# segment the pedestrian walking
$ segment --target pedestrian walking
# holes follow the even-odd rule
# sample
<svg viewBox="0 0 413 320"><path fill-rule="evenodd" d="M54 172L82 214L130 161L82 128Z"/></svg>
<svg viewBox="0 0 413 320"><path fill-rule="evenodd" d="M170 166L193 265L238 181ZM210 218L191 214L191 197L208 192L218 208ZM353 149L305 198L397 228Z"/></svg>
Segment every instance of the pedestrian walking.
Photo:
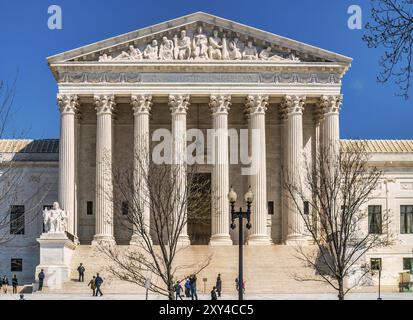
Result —
<svg viewBox="0 0 413 320"><path fill-rule="evenodd" d="M216 291L218 295L218 297L221 297L222 283L221 274L218 274L216 282Z"/></svg>
<svg viewBox="0 0 413 320"><path fill-rule="evenodd" d="M216 289L215 285L211 291L211 300L218 300L217 291L217 287Z"/></svg>
<svg viewBox="0 0 413 320"><path fill-rule="evenodd" d="M12 284L13 294L17 294L18 280L16 275L15 273L12 279Z"/></svg>
<svg viewBox="0 0 413 320"><path fill-rule="evenodd" d="M94 275L88 284L88 287L89 285L92 291L92 296L95 296L96 285L95 281L96 277Z"/></svg>
<svg viewBox="0 0 413 320"><path fill-rule="evenodd" d="M239 283L238 276L235 280L236 291L238 292L239 290Z"/></svg>
<svg viewBox="0 0 413 320"><path fill-rule="evenodd" d="M82 263L81 262L77 269L79 276L79 282L84 282L85 267L84 267Z"/></svg>
<svg viewBox="0 0 413 320"><path fill-rule="evenodd" d="M6 275L4 275L3 278L2 285L3 291L6 295L8 291L8 287L9 283L8 279Z"/></svg>
<svg viewBox="0 0 413 320"><path fill-rule="evenodd" d="M190 280L188 277L185 282L185 295L187 298L191 297L191 287Z"/></svg>
<svg viewBox="0 0 413 320"><path fill-rule="evenodd" d="M100 276L98 272L95 279L95 287L96 289L95 296L98 296L99 293L101 297L102 295L103 297L103 294L100 288L101 288L102 282L103 284L103 280Z"/></svg>
<svg viewBox="0 0 413 320"><path fill-rule="evenodd" d="M175 297L177 301L179 297L180 300L182 300L182 296L181 294L182 290L183 290L181 285L179 281L178 280L174 286L175 296Z"/></svg>
<svg viewBox="0 0 413 320"><path fill-rule="evenodd" d="M198 300L197 292L196 289L197 289L196 284L197 279L196 275L192 275L190 278L191 297L192 300Z"/></svg>
<svg viewBox="0 0 413 320"><path fill-rule="evenodd" d="M44 269L41 269L41 270L38 275L39 285L39 286L38 290L41 291L42 291L44 281L45 277Z"/></svg>

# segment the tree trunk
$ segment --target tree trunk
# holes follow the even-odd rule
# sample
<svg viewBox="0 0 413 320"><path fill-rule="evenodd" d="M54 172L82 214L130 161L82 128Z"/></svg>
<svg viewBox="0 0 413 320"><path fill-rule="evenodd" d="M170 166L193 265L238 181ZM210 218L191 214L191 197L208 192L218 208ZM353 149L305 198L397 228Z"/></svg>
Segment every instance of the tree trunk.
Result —
<svg viewBox="0 0 413 320"><path fill-rule="evenodd" d="M168 288L169 295L168 296L169 300L173 300L175 299L174 294L174 285L173 281L169 281Z"/></svg>
<svg viewBox="0 0 413 320"><path fill-rule="evenodd" d="M339 279L338 282L339 289L338 298L340 300L345 300L344 287L344 283L343 279Z"/></svg>

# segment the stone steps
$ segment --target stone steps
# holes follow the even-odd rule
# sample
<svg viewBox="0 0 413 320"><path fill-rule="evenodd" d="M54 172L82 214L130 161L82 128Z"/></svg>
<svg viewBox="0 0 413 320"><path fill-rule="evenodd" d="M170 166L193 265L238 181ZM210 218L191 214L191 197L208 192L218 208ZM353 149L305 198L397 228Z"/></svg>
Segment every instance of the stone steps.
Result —
<svg viewBox="0 0 413 320"><path fill-rule="evenodd" d="M307 268L295 257L296 251L293 247L273 245L272 246L260 247L245 246L244 253L244 277L246 284L246 290L251 293L293 293L297 292L310 293L332 292L329 286L320 282L305 282L294 280L294 274L315 274L312 270ZM198 274L198 291L203 292L204 288L203 278L207 278L206 287L206 292L210 291L215 282L216 277L219 272L223 280L223 292L230 294L235 294L235 279L238 273L238 246L224 247L190 246L179 253L176 258L176 264L182 266L202 262L212 254L212 259L210 265ZM64 284L61 289L50 290L49 292L86 293L91 292L87 285L91 277L98 272L102 275L105 281L102 290L106 293L143 293L145 290L137 285L116 279L107 271L108 259L91 246L83 245L77 247L73 255L71 265L71 279L77 279L78 275L76 269L80 262L84 264L86 271L84 284L73 280ZM179 272L179 277L192 273L195 269L188 267ZM119 250L129 250L130 246L118 246ZM160 284L159 280L153 279L154 282ZM312 250L313 246L307 249Z"/></svg>

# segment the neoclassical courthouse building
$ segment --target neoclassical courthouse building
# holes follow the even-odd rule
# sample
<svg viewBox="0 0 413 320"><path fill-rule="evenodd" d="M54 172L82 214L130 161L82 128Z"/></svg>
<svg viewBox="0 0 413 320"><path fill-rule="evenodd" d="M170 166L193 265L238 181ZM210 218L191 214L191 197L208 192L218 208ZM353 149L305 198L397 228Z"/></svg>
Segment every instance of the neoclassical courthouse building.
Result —
<svg viewBox="0 0 413 320"><path fill-rule="evenodd" d="M289 247L307 241L299 222L300 217L294 209L283 204L282 167L297 175L304 158L313 160L317 149L327 141L338 142L342 147L352 142L339 137L339 109L349 107L342 103L341 89L342 79L352 63L351 58L205 13L198 12L49 57L48 62L58 86L58 105L60 112L60 140L2 140L0 150L4 161L15 160L23 174L23 182L13 200L4 205L3 214L20 218L6 231L15 234L1 246L0 273L17 274L24 283L33 283L36 267L48 267L41 259L45 239L37 241L43 231L42 210L57 201L68 216L67 231L71 239L64 250L71 251L60 265L72 272L81 258L91 271L93 260L87 260L87 250L92 250L94 241L109 240L128 246L134 235L122 229L116 218L112 224L104 215L114 216L113 207L97 188L110 191L112 187L105 167L133 166L133 152L146 152L147 145L140 143L138 137L146 136L149 141L156 129L169 129L174 137L184 137L188 129L218 129L215 143L220 165L203 163L198 171L211 181L211 188L223 200L216 203L216 213L201 223L190 219L181 239L195 248L227 256L228 278L236 275L236 248L238 231L230 229L230 213L226 196L231 185L240 194L244 194L250 184L254 195L252 218L252 229L248 231L246 243L247 256L253 257L256 276L246 273L250 283L259 277L258 273L267 273L266 281L271 281L272 267L280 263ZM370 215L391 214L390 230L396 235L397 241L392 247L369 253L367 259L382 259L384 284L397 286L399 272L410 268L413 260L413 141L367 141L372 163L384 171L380 184L368 208ZM250 176L241 174L243 164L230 161L228 154L229 144L224 132L228 129L257 130L261 143L258 171ZM180 143L172 151L177 154L186 154L188 145ZM107 150L110 154L110 162L100 161ZM245 206L241 196L235 207ZM286 263L284 268L294 268L293 264ZM367 220L364 228L368 233L369 225ZM54 254L61 254L56 245ZM45 191L39 193L40 184Z"/></svg>

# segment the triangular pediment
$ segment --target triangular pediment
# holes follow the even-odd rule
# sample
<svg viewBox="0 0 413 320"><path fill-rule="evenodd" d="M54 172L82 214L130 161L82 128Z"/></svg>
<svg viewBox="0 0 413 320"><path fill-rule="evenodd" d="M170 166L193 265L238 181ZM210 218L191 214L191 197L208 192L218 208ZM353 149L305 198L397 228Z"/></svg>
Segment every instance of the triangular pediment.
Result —
<svg viewBox="0 0 413 320"><path fill-rule="evenodd" d="M93 62L108 63L117 62L136 63L148 61L165 62L172 61L221 61L280 62L335 62L348 65L352 62L350 58L270 33L238 23L201 12L193 14L141 29L53 56L48 59L49 63L82 62Z"/></svg>

